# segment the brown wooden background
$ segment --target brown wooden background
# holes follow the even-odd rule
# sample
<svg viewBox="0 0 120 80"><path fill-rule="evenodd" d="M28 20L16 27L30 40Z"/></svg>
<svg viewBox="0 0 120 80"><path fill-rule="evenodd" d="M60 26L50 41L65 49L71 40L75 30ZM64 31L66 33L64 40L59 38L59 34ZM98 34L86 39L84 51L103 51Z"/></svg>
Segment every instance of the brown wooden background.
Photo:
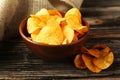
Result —
<svg viewBox="0 0 120 80"><path fill-rule="evenodd" d="M114 53L115 58L114 62L111 67L97 74L95 73L90 72L88 69L83 70L79 70L75 68L73 62L48 62L41 59L32 53L26 46L23 42L20 36L14 39L2 42L0 42L0 79L21 80L26 79L30 80L32 79L39 80L37 79L46 80L59 80L70 79L75 80L73 79L80 80L99 80L104 80L119 79L120 77L120 0L84 0L84 2L82 8L80 9L82 13L84 18L89 22L90 26L90 33L88 37L87 41L85 45L89 47L97 43L102 43L106 44L110 46Z"/></svg>

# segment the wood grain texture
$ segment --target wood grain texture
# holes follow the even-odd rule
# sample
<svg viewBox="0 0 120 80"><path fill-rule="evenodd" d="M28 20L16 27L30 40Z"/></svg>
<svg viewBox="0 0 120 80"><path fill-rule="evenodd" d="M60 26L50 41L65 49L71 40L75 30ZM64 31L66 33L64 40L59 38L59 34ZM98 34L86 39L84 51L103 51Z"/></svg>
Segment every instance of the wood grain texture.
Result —
<svg viewBox="0 0 120 80"><path fill-rule="evenodd" d="M86 47L88 47L92 46L97 43L101 43L106 44L111 48L114 53L115 59L113 64L108 69L104 70L98 74L90 72L88 69L80 70L76 69L72 61L58 62L51 62L45 61L41 59L37 56L32 53L26 46L22 40L21 37L16 38L12 40L9 40L4 42L0 42L0 79L17 80L22 80L26 79L30 80L32 79L39 80L37 79L44 80L64 80L68 79L77 80L119 80L120 78L120 0L99 0L101 1L95 0L85 0L85 1L81 10L85 20L86 19L89 22L90 26L90 32L87 40L85 44Z"/></svg>
<svg viewBox="0 0 120 80"><path fill-rule="evenodd" d="M120 6L120 4L119 0L99 0L101 1L95 0L84 0L84 4L81 6L86 7L105 7L112 6L110 7L116 6Z"/></svg>

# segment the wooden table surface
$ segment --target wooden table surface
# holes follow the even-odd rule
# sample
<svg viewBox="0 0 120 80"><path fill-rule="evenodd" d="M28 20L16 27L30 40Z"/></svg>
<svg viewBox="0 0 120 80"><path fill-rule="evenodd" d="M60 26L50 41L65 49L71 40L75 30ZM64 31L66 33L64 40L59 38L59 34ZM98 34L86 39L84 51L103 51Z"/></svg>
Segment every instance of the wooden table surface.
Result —
<svg viewBox="0 0 120 80"><path fill-rule="evenodd" d="M82 70L76 69L72 61L58 62L51 62L45 61L41 59L37 56L32 53L26 46L20 37L2 42L0 42L0 79L5 80L3 79L16 80L21 80L26 79L30 80L32 79L39 80L37 79L46 80L62 80L66 79L79 80L103 80L120 79L120 0L99 0L101 1L95 0L84 0L84 2L82 8L80 9L82 13L84 18L89 22L90 26L90 32L87 40L85 45L89 47L90 46L94 45L97 43L102 43L107 45L111 48L114 53L115 59L113 64L107 69L99 73L95 73L91 72L87 69Z"/></svg>

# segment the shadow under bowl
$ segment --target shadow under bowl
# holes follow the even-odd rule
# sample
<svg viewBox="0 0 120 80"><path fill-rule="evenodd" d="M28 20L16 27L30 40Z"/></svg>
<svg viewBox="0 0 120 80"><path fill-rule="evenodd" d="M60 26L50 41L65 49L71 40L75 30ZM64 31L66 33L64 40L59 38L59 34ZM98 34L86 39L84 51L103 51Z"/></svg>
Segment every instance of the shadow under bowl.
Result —
<svg viewBox="0 0 120 80"><path fill-rule="evenodd" d="M37 55L44 60L51 61L62 61L72 59L74 57L78 50L80 50L81 47L85 45L84 44L86 40L88 33L87 31L78 41L70 43L71 44L57 45L50 45L42 44L35 42L30 39L29 40L30 34L28 34L27 29L27 19L29 18L26 18L22 20L19 27L19 32L23 40L26 45L33 53ZM88 25L87 21L83 20L83 25L84 25L88 26L89 29L89 25Z"/></svg>

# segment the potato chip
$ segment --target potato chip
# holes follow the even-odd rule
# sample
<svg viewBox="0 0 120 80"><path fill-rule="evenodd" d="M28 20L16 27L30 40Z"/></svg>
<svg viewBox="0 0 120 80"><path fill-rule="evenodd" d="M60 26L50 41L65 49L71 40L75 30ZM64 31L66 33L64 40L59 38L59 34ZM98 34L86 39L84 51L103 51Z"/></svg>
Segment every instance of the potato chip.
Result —
<svg viewBox="0 0 120 80"><path fill-rule="evenodd" d="M105 56L109 54L111 50L109 47L107 47L102 50L100 50L100 51L103 57L104 56Z"/></svg>
<svg viewBox="0 0 120 80"><path fill-rule="evenodd" d="M63 44L68 44L68 39L66 38L65 37L62 43Z"/></svg>
<svg viewBox="0 0 120 80"><path fill-rule="evenodd" d="M46 24L50 17L50 15L47 9L43 8L34 15L37 16L41 21L42 22L45 24ZM45 25L44 24L44 26L45 26Z"/></svg>
<svg viewBox="0 0 120 80"><path fill-rule="evenodd" d="M80 33L76 31L74 31L74 33L77 37L79 40L84 34L85 33Z"/></svg>
<svg viewBox="0 0 120 80"><path fill-rule="evenodd" d="M87 54L82 54L82 57L85 64L90 71L98 73L103 69L101 69L94 64L93 61L93 57Z"/></svg>
<svg viewBox="0 0 120 80"><path fill-rule="evenodd" d="M81 25L79 22L79 20L75 19L78 17L74 16L70 15L72 16L66 18L67 25L69 25L69 27L70 27L74 30L79 30L79 29Z"/></svg>
<svg viewBox="0 0 120 80"><path fill-rule="evenodd" d="M87 53L97 58L101 56L101 54L99 50L97 49L88 49L87 51L89 52Z"/></svg>
<svg viewBox="0 0 120 80"><path fill-rule="evenodd" d="M87 32L88 32L88 26L81 26L75 31L80 32L78 33L82 35Z"/></svg>
<svg viewBox="0 0 120 80"><path fill-rule="evenodd" d="M108 69L106 68L110 67L114 60L114 56L112 52L109 53L109 54L103 57L95 58L93 59L93 63L98 67L101 69Z"/></svg>
<svg viewBox="0 0 120 80"><path fill-rule="evenodd" d="M72 29L67 25L63 27L62 26L63 33L66 38L67 38L69 44L70 43L71 43L74 37L74 30Z"/></svg>
<svg viewBox="0 0 120 80"><path fill-rule="evenodd" d="M31 33L31 39L34 41L36 41L36 37L37 37L41 29L37 29L37 30L33 32L35 33Z"/></svg>
<svg viewBox="0 0 120 80"><path fill-rule="evenodd" d="M27 30L29 34L33 33L33 32L42 27L43 26L39 26L39 25L41 22L39 18L35 17L30 17L29 19L28 17L27 24Z"/></svg>
<svg viewBox="0 0 120 80"><path fill-rule="evenodd" d="M106 56L111 50L107 45L103 44L97 44L93 46L94 49L98 49L100 52L101 56Z"/></svg>
<svg viewBox="0 0 120 80"><path fill-rule="evenodd" d="M48 10L48 12L50 15L51 16L56 16L56 15L60 17L62 17L62 16L59 11L55 10Z"/></svg>
<svg viewBox="0 0 120 80"><path fill-rule="evenodd" d="M62 28L67 25L67 24L66 20L59 20L59 21L61 28ZM65 18L64 17L64 19L65 19Z"/></svg>
<svg viewBox="0 0 120 80"><path fill-rule="evenodd" d="M42 28L36 39L37 42L48 44L53 45L58 45L62 44L64 38L63 33L57 21L53 18L51 19L49 19L46 26Z"/></svg>
<svg viewBox="0 0 120 80"><path fill-rule="evenodd" d="M81 54L77 54L74 60L75 67L79 69L83 69L87 68L82 58L82 54L80 53Z"/></svg>
<svg viewBox="0 0 120 80"><path fill-rule="evenodd" d="M81 47L80 49L82 53L82 57L83 61L86 66L90 71L98 73L103 70L106 69L111 66L114 60L114 56L112 51L111 53L111 49L107 46L103 44L99 45L98 44L96 45L92 48L90 49L85 48L87 47ZM76 67L80 69L79 67L80 63L79 65L77 64L76 64L77 66ZM75 59L77 57L76 55Z"/></svg>
<svg viewBox="0 0 120 80"><path fill-rule="evenodd" d="M88 50L86 47L82 46L81 48L80 46L80 51L83 53L88 53L87 49Z"/></svg>
<svg viewBox="0 0 120 80"><path fill-rule="evenodd" d="M56 21L60 24L61 28L66 25L67 25L65 18L63 18L57 17Z"/></svg>
<svg viewBox="0 0 120 80"><path fill-rule="evenodd" d="M74 42L78 41L78 35L74 33L74 36L72 42Z"/></svg>
<svg viewBox="0 0 120 80"><path fill-rule="evenodd" d="M79 10L77 8L73 8L69 10L68 10L65 15L65 18L71 18L75 16L76 20L78 20L81 25L82 23L81 18L81 14Z"/></svg>
<svg viewBox="0 0 120 80"><path fill-rule="evenodd" d="M81 15L78 9L77 8L74 8L70 9L70 10L66 12L65 16L67 24L74 30L79 30L80 26L82 25L81 16Z"/></svg>
<svg viewBox="0 0 120 80"><path fill-rule="evenodd" d="M70 10L65 14L66 21L69 26L74 30L78 32L79 32L79 33L81 36L85 34L85 32L88 32L88 26L83 26L82 23L81 19L81 15L78 9L74 8ZM74 13L75 12L77 13Z"/></svg>

